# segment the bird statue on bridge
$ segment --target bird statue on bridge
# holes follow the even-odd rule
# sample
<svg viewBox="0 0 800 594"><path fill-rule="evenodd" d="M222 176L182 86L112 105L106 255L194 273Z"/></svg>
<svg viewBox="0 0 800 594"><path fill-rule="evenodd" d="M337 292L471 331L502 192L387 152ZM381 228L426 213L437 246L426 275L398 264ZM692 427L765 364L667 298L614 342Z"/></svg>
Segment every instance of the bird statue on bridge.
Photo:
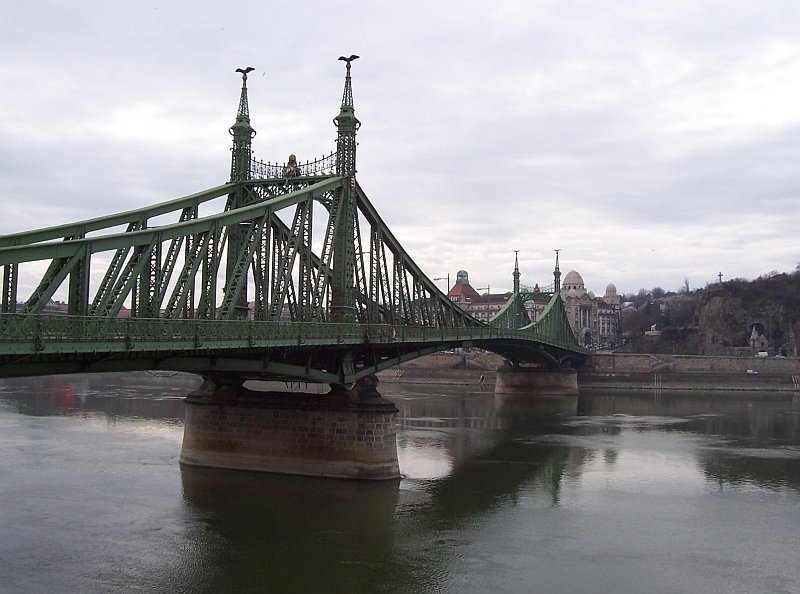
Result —
<svg viewBox="0 0 800 594"><path fill-rule="evenodd" d="M242 77L245 82L247 79L247 74L250 72L256 70L252 67L249 66L244 69L240 68L237 68L236 71L242 73Z"/></svg>
<svg viewBox="0 0 800 594"><path fill-rule="evenodd" d="M356 59L360 58L359 57L358 55L351 55L349 58L344 56L340 56L337 60L345 61L348 69L349 67L350 69L350 63Z"/></svg>

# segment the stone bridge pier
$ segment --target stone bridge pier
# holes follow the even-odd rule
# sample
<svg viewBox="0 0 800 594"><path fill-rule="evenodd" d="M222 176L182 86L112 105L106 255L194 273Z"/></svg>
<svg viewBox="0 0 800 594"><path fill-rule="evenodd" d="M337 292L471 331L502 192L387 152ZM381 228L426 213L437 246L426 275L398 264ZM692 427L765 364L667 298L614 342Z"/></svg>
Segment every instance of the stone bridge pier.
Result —
<svg viewBox="0 0 800 594"><path fill-rule="evenodd" d="M200 388L186 398L186 416L180 463L184 465L350 479L377 480L400 479L396 445L396 417L398 410L393 403L381 397L376 388L377 378L366 378L348 390L338 386L326 394L256 391L245 388L240 378L208 376Z"/></svg>
<svg viewBox="0 0 800 594"><path fill-rule="evenodd" d="M578 390L577 371L569 366L551 369L543 368L515 367L508 363L496 371L495 390L495 397L498 404L498 411L509 417L548 414L562 412L574 414L577 410Z"/></svg>

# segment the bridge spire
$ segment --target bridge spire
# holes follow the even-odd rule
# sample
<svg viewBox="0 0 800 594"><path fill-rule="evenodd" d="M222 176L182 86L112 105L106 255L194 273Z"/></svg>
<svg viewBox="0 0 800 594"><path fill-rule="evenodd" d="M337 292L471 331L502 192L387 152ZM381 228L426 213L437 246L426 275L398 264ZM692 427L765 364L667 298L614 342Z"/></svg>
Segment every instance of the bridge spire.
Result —
<svg viewBox="0 0 800 594"><path fill-rule="evenodd" d="M250 165L252 154L251 140L256 134L250 123L248 99L246 82L248 73L254 70L254 67L236 69L242 76L243 80L236 120L229 130L233 140L231 171L231 181L243 181L250 178Z"/></svg>
<svg viewBox="0 0 800 594"><path fill-rule="evenodd" d="M518 263L518 256L519 250L514 250L515 256L515 263L513 275L513 293L517 295L520 291L520 273Z"/></svg>
<svg viewBox="0 0 800 594"><path fill-rule="evenodd" d="M255 69L251 66L236 69L242 76L242 86L236 120L229 130L233 139L230 182L241 182L250 179L252 152L251 142L256 133L250 123L246 81L249 73ZM236 264L245 245L243 230L235 224L227 229L227 254L225 291L225 305L220 313L222 316L242 319L247 317L247 277ZM242 186L237 185L228 198L226 209L234 209L244 206L247 194ZM204 314L214 318L213 307L207 307Z"/></svg>
<svg viewBox="0 0 800 594"><path fill-rule="evenodd" d="M561 275L559 267L559 255L560 249L555 249L556 258L555 263L555 267L553 275L554 275L554 293L559 293L561 285L560 284L560 279Z"/></svg>
<svg viewBox="0 0 800 594"><path fill-rule="evenodd" d="M341 106L339 115L333 119L338 130L337 145L337 157L336 166L338 175L347 175L354 176L356 172L356 133L361 124L354 114L354 107L351 78L351 62L359 58L356 54L349 57L342 56L338 59L346 62L346 76Z"/></svg>
<svg viewBox="0 0 800 594"><path fill-rule="evenodd" d="M337 220L334 233L332 282L331 287L331 317L334 322L352 323L356 321L356 294L354 273L356 262L355 250L357 213L356 196L356 133L361 124L354 114L351 75L351 62L360 57L354 54L348 57L342 56L338 59L346 62L346 75L343 96L339 114L332 120L338 129L336 160L336 174L348 178L337 190L334 197L334 210ZM346 361L342 367L347 367Z"/></svg>

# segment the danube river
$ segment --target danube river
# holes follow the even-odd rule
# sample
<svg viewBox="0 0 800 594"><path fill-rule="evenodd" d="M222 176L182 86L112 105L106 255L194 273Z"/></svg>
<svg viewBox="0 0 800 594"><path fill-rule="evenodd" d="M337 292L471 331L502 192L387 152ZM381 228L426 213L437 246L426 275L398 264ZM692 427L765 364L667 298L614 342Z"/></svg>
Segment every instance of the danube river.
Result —
<svg viewBox="0 0 800 594"><path fill-rule="evenodd" d="M188 376L156 377L146 374L1 380L0 389L0 593L186 592L445 593L800 593L800 397L787 394L594 395L581 399L578 409L559 414L501 400L487 387L453 387L380 384L381 392L399 407L397 438L402 480L376 484L184 468L178 465L183 428L183 397L196 382Z"/></svg>

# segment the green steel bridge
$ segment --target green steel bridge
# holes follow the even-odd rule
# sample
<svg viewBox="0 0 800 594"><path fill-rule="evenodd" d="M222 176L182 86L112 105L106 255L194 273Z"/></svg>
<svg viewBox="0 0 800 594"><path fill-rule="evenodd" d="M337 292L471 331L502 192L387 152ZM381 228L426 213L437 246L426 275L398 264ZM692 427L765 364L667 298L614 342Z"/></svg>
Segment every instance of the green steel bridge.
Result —
<svg viewBox="0 0 800 594"><path fill-rule="evenodd" d="M337 130L336 151L319 159L298 164L292 155L286 164L254 160L245 69L237 115L233 127L230 181L208 190L148 207L49 228L0 236L3 288L0 315L0 377L71 373L140 370L177 370L238 382L253 378L318 382L343 387L405 361L451 347L478 347L503 355L513 366L556 367L583 363L588 353L573 336L560 296L558 261L551 290L534 292L521 287L516 266L512 297L487 325L462 311L414 263L381 218L356 178L356 135L361 123L355 116L351 80L351 58L347 59L342 107L334 120ZM534 297L550 299L543 313L531 322L524 304ZM67 315L48 314L50 300L66 295Z"/></svg>

